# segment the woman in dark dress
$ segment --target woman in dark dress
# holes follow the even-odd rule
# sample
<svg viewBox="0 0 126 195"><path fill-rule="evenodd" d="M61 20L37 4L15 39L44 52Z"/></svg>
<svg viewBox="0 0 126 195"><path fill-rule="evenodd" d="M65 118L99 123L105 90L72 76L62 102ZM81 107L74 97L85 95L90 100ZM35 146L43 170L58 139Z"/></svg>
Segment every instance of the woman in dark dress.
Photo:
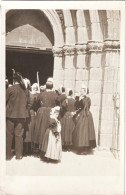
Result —
<svg viewBox="0 0 126 195"><path fill-rule="evenodd" d="M70 151L72 144L72 135L75 125L74 121L73 120L73 113L75 110L75 101L73 97L72 98L73 94L73 92L74 91L70 90L69 89L67 98L63 101L62 106L63 117L61 119L61 125L62 129L61 133L62 143L64 149Z"/></svg>
<svg viewBox="0 0 126 195"><path fill-rule="evenodd" d="M56 92L55 92L51 89L53 89L53 82L51 81L47 81L46 84L46 89L45 91L40 93L37 99L38 105L39 103L39 108L36 115L36 119L34 135L34 141L33 139L34 144L39 144L39 148L41 148L41 147L43 140L44 135L46 130L47 129L49 124L49 120L50 112L51 108L55 107L56 103L57 96Z"/></svg>
<svg viewBox="0 0 126 195"><path fill-rule="evenodd" d="M85 86L83 86L81 90L81 95L79 99L79 107L80 107L76 113L75 128L73 134L73 143L76 148L78 152L78 153L83 154L87 154L87 151L96 147L95 131L93 119L92 115L90 111L91 102L90 98L86 96L87 94L87 87Z"/></svg>

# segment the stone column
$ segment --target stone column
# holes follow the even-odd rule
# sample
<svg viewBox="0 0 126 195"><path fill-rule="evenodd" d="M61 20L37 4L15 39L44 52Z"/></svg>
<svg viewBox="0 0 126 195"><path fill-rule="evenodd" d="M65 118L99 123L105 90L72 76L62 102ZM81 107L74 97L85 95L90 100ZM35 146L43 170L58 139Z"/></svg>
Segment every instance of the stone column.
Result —
<svg viewBox="0 0 126 195"><path fill-rule="evenodd" d="M87 50L88 33L85 15L84 14L84 10L77 10L76 12L77 28L77 35L76 52L76 76L75 87L75 91L76 93L80 91L82 83L88 85L88 80L89 80L88 76L89 76L88 72L87 61L88 58L86 48Z"/></svg>
<svg viewBox="0 0 126 195"><path fill-rule="evenodd" d="M99 125L100 107L101 95L102 77L102 65L101 67L102 61L102 53L103 43L101 42L92 41L88 41L88 43L87 48L90 60L89 65L89 96L91 99L91 112L93 116L95 128L96 136L97 145L98 143L98 131Z"/></svg>
<svg viewBox="0 0 126 195"><path fill-rule="evenodd" d="M53 77L54 81L54 88L56 88L56 89L61 85L63 85L64 78L64 74L63 59L63 48L61 47L53 47L54 63Z"/></svg>
<svg viewBox="0 0 126 195"><path fill-rule="evenodd" d="M76 68L75 83L75 93L78 93L80 91L82 83L88 85L89 76L88 71L88 69L86 65L86 52L87 44L76 44Z"/></svg>
<svg viewBox="0 0 126 195"><path fill-rule="evenodd" d="M104 71L103 79L102 98L101 106L102 104L101 113L100 124L99 141L99 145L103 147L105 147L109 149L112 148L112 150L116 150L117 151L119 146L117 144L119 136L119 119L116 115L116 110L115 103L113 97L120 92L119 86L120 82L119 74L120 54L120 44L118 40L111 40L109 39L104 41L105 63L104 61L103 67Z"/></svg>
<svg viewBox="0 0 126 195"><path fill-rule="evenodd" d="M66 89L69 88L71 88L73 91L74 93L75 78L75 73L74 58L75 48L74 46L66 45L63 47L64 57L64 61L65 59L64 64L64 85Z"/></svg>

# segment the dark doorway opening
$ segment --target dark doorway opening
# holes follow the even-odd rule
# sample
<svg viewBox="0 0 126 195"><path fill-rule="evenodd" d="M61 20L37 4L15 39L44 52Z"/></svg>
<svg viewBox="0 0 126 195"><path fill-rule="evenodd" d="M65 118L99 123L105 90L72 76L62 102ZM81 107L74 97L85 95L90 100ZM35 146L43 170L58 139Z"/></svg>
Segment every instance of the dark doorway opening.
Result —
<svg viewBox="0 0 126 195"><path fill-rule="evenodd" d="M10 84L14 83L13 82L13 77L12 79L13 73L12 69L13 69L17 72L20 72L24 78L28 78L31 82L31 84L36 83L37 81L37 72L39 72L39 77L40 85L44 85L45 84L48 77L53 77L53 69L54 61L53 54L50 52L35 51L21 50L20 49L12 50L7 49L6 52L6 75L8 79Z"/></svg>

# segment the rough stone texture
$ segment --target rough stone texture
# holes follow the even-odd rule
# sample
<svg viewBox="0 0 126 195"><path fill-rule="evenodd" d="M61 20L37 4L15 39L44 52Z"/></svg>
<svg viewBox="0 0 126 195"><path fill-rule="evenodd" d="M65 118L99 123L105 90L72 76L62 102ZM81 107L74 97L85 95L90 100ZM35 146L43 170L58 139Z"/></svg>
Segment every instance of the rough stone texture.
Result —
<svg viewBox="0 0 126 195"><path fill-rule="evenodd" d="M102 69L98 68L91 68L90 71L90 80L97 81L101 81L102 79Z"/></svg>
<svg viewBox="0 0 126 195"><path fill-rule="evenodd" d="M112 145L112 134L100 134L100 146L103 147L110 149Z"/></svg>
<svg viewBox="0 0 126 195"><path fill-rule="evenodd" d="M74 56L73 55L69 56L71 55L66 55L65 58L65 69L69 68L67 69L69 69L74 67Z"/></svg>
<svg viewBox="0 0 126 195"><path fill-rule="evenodd" d="M65 74L64 79L67 80L67 79L75 81L75 69L65 69Z"/></svg>
<svg viewBox="0 0 126 195"><path fill-rule="evenodd" d="M88 40L88 35L87 28L85 27L78 27L77 30L77 35L78 43L86 43Z"/></svg>
<svg viewBox="0 0 126 195"><path fill-rule="evenodd" d="M59 80L54 80L54 89L58 89L59 87L60 86L64 86L64 82Z"/></svg>
<svg viewBox="0 0 126 195"><path fill-rule="evenodd" d="M54 74L54 79L61 81L65 80L64 79L64 70L54 70L53 76Z"/></svg>
<svg viewBox="0 0 126 195"><path fill-rule="evenodd" d="M113 121L103 120L101 122L101 126L100 131L101 133L105 133L110 134L108 133L112 134L113 131L117 126L118 125L117 121Z"/></svg>
<svg viewBox="0 0 126 195"><path fill-rule="evenodd" d="M94 81L90 80L89 85L89 92L92 93L101 93L101 81Z"/></svg>
<svg viewBox="0 0 126 195"><path fill-rule="evenodd" d="M104 81L103 92L104 93L108 94L112 94L116 92L117 84L117 82L108 81Z"/></svg>
<svg viewBox="0 0 126 195"><path fill-rule="evenodd" d="M63 69L62 60L63 60L62 57L55 56L54 59L54 67L55 65L54 69L58 70L62 70Z"/></svg>
<svg viewBox="0 0 126 195"><path fill-rule="evenodd" d="M66 89L68 88L73 90L74 92L75 82L76 81L70 80L72 81L68 80L64 80L64 85Z"/></svg>
<svg viewBox="0 0 126 195"><path fill-rule="evenodd" d="M75 84L75 92L80 92L81 87L82 83L88 86L88 81L86 80L84 81L76 81Z"/></svg>
<svg viewBox="0 0 126 195"><path fill-rule="evenodd" d="M94 119L99 119L99 106L95 106L91 105L90 110L92 114Z"/></svg>
<svg viewBox="0 0 126 195"><path fill-rule="evenodd" d="M87 26L86 25L86 24L83 10L77 10L76 13L77 25L81 27Z"/></svg>
<svg viewBox="0 0 126 195"><path fill-rule="evenodd" d="M91 98L91 105L94 106L100 106L101 93L89 93L89 97Z"/></svg>
<svg viewBox="0 0 126 195"><path fill-rule="evenodd" d="M86 65L86 58L87 58L85 54L81 55L77 55L77 59L76 66L78 68L87 68Z"/></svg>
<svg viewBox="0 0 126 195"><path fill-rule="evenodd" d="M101 118L101 120L104 120L113 121L114 108L109 106L110 107L102 107Z"/></svg>
<svg viewBox="0 0 126 195"><path fill-rule="evenodd" d="M84 69L76 69L76 81L79 81L88 80L88 70Z"/></svg>
<svg viewBox="0 0 126 195"><path fill-rule="evenodd" d="M104 106L108 106L106 107L110 106L114 106L113 98L113 94L103 94L102 97L102 105Z"/></svg>
<svg viewBox="0 0 126 195"><path fill-rule="evenodd" d="M66 35L66 44L70 45L74 45L75 43L75 29L72 27L66 27L65 31Z"/></svg>
<svg viewBox="0 0 126 195"><path fill-rule="evenodd" d="M113 68L109 67L110 68L106 67L104 70L104 81L117 81L119 76L119 70L120 69L116 68L111 67Z"/></svg>
<svg viewBox="0 0 126 195"><path fill-rule="evenodd" d="M90 60L89 59L90 65L90 67L94 68L92 67L96 68L94 67L100 67L101 69L101 64L102 58L101 57L101 53L95 53L95 52L91 54L89 58Z"/></svg>
<svg viewBox="0 0 126 195"><path fill-rule="evenodd" d="M120 56L119 52L116 52L110 51L106 53L106 62L105 66L112 67L119 67Z"/></svg>

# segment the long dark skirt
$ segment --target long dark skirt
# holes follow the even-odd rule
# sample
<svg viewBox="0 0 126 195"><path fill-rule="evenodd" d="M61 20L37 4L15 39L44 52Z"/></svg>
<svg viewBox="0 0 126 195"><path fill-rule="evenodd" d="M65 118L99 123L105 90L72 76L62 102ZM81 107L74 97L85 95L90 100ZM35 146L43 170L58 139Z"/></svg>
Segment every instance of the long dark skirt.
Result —
<svg viewBox="0 0 126 195"><path fill-rule="evenodd" d="M37 112L36 118L35 127L33 138L33 142L38 144L42 144L45 132L48 127L49 123L49 119L50 113L51 108L41 107Z"/></svg>
<svg viewBox="0 0 126 195"><path fill-rule="evenodd" d="M72 116L71 112L66 112L62 119L61 120L61 129L62 129L61 133L62 145L64 146L68 146L72 145L72 134L75 127L75 124L73 120L73 116Z"/></svg>
<svg viewBox="0 0 126 195"><path fill-rule="evenodd" d="M79 147L94 148L96 147L96 143L95 132L94 124L92 115L90 111L89 112L88 117L85 113L84 115L83 109L79 114L76 120L76 123L75 128L73 132L73 143L75 147Z"/></svg>
<svg viewBox="0 0 126 195"><path fill-rule="evenodd" d="M48 128L45 133L44 135L43 142L40 146L40 150L45 153L47 149L48 143L48 141L50 129Z"/></svg>
<svg viewBox="0 0 126 195"><path fill-rule="evenodd" d="M24 134L24 153L31 153L32 149L33 137L35 126L35 114L34 110L30 110L30 117L26 119L26 121L24 127L25 132L24 130L25 133Z"/></svg>

